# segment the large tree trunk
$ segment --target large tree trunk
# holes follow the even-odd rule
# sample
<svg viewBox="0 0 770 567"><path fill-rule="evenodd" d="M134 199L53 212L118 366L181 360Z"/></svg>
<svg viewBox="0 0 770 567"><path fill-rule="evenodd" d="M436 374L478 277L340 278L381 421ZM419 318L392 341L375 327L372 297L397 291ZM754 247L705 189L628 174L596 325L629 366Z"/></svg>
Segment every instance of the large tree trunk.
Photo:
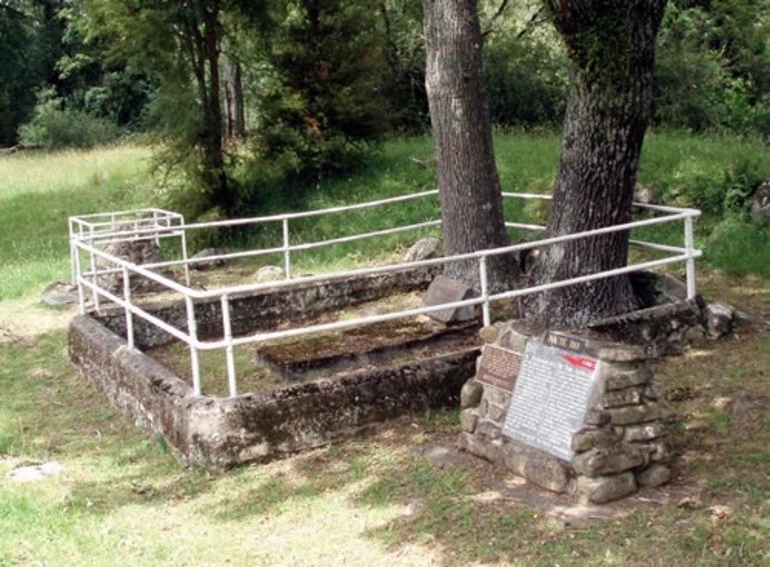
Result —
<svg viewBox="0 0 770 567"><path fill-rule="evenodd" d="M224 124L222 111L219 50L220 31L219 27L220 7L219 1L210 2L199 0L188 5L182 14L189 39L190 57L196 82L201 113L201 123L197 141L201 154L201 163L200 180L206 190L210 204L219 206L231 217L235 211L236 205L234 190L225 171L224 152Z"/></svg>
<svg viewBox="0 0 770 567"><path fill-rule="evenodd" d="M245 117L242 78L240 63L230 58L226 58L223 63L223 77L225 97L226 121L226 134L228 139L239 139L245 137Z"/></svg>
<svg viewBox="0 0 770 567"><path fill-rule="evenodd" d="M491 129L481 66L482 41L475 0L424 0L426 50L426 84L435 146L445 250L448 255L470 252L508 245L508 239L504 223L501 189L494 158ZM516 267L511 259L498 257L489 263L490 283L495 289L509 287ZM478 262L465 262L447 267L447 275L478 287Z"/></svg>
<svg viewBox="0 0 770 567"><path fill-rule="evenodd" d="M604 0L546 0L546 4L565 43L574 66L564 125L562 149L548 227L548 236L557 236L630 222L634 187L644 135L650 117L655 39L667 0L632 0L621 2L608 2ZM561 327L583 326L593 320L630 311L638 306L629 279L622 276L562 288L541 294L529 303L530 316L538 321ZM534 274L539 284L626 266L629 232L620 232L551 246L544 251Z"/></svg>

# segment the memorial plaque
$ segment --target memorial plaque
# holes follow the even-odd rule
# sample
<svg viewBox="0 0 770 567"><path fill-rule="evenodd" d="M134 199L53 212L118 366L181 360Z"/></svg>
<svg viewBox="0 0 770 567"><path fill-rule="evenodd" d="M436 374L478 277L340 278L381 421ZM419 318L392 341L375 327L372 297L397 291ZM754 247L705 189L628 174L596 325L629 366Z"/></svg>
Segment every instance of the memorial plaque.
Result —
<svg viewBox="0 0 770 567"><path fill-rule="evenodd" d="M522 358L520 354L498 347L489 344L484 346L476 379L476 381L508 392L512 392L515 379L519 372L521 362Z"/></svg>
<svg viewBox="0 0 770 567"><path fill-rule="evenodd" d="M573 433L582 428L586 413L591 406L600 363L573 350L528 341L502 430L504 435L568 461L572 459L571 439Z"/></svg>
<svg viewBox="0 0 770 567"><path fill-rule="evenodd" d="M431 283L426 293L423 303L424 308L468 299L472 297L472 289L465 284L454 280L445 276L437 275ZM474 318L474 310L473 306L466 306L462 307L435 311L427 314L436 321L446 324L453 322L461 322L470 320Z"/></svg>

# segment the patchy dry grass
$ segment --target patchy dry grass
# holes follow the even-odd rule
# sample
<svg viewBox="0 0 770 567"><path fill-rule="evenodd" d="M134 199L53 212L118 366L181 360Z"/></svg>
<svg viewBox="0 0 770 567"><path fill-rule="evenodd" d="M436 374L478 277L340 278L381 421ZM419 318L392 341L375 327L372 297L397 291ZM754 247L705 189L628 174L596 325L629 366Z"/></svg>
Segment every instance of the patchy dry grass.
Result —
<svg viewBox="0 0 770 567"><path fill-rule="evenodd" d="M741 565L766 565L770 558L770 424L768 419L770 342L766 328L738 332L735 337L660 363L657 375L667 404L679 418L671 424L676 474L670 485L585 515L570 500L517 484L515 479L479 460L451 451L457 428L457 412L438 413L395 424L368 437L357 438L263 466L244 467L219 476L180 467L160 440L152 439L112 409L74 373L67 359L64 331L18 337L0 346L0 565L113 565L118 557L121 565L472 565ZM767 318L770 296L767 279L711 275L702 281L702 292L710 299L720 297L746 311ZM65 474L36 483L14 484L6 474L20 464L49 460L63 464Z"/></svg>

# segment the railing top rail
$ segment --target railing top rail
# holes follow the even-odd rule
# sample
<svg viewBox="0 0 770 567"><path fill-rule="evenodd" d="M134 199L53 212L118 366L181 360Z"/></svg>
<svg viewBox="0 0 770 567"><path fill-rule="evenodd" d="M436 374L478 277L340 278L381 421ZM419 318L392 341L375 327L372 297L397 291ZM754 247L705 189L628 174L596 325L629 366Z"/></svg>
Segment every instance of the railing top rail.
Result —
<svg viewBox="0 0 770 567"><path fill-rule="evenodd" d="M86 224L91 224L88 219L95 219L104 218L108 220L104 221L106 224L111 218L122 217L135 217L139 215L151 214L157 216L179 218L184 216L180 213L166 210L158 208L149 207L145 208L106 212L92 213L69 216L70 222L80 222Z"/></svg>
<svg viewBox="0 0 770 567"><path fill-rule="evenodd" d="M287 213L255 217L198 223L187 224L185 228L190 229L226 227L269 222L277 222L285 220L291 220L364 209L394 203L417 199L438 194L438 190L435 189L412 194L394 197L361 203L333 207L311 211Z"/></svg>
<svg viewBox="0 0 770 567"><path fill-rule="evenodd" d="M309 283L339 279L351 276L361 276L399 270L412 269L479 258L483 256L491 256L505 254L578 239L674 221L698 216L700 211L689 209L677 209L677 213L668 213L664 216L625 223L586 231L521 243L499 248L489 249L446 257L424 260L417 262L402 262L374 267L357 269L329 274L304 277L269 283L271 287L295 285L299 282ZM132 271L164 285L173 290L195 299L220 298L223 293L246 293L267 287L266 283L255 283L212 290L197 290L173 281L146 268L126 261L82 242L77 244L90 252L107 259L118 266L125 266Z"/></svg>

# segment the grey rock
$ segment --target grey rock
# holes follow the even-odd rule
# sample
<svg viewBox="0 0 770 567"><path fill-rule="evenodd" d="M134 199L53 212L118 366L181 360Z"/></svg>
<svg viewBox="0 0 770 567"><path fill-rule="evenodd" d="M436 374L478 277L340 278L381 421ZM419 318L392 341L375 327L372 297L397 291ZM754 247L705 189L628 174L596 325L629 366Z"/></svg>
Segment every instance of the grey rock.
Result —
<svg viewBox="0 0 770 567"><path fill-rule="evenodd" d="M479 406L484 389L481 384L472 379L466 382L461 389L460 398L460 405L461 409L472 408Z"/></svg>
<svg viewBox="0 0 770 567"><path fill-rule="evenodd" d="M580 453L585 452L595 447L602 448L611 446L620 442L620 436L613 431L608 429L584 429L572 434L571 447L574 453Z"/></svg>
<svg viewBox="0 0 770 567"><path fill-rule="evenodd" d="M223 248L205 248L189 258L189 260L194 260L190 264L190 269L201 271L212 269L223 266L225 264L225 260L218 257L227 253Z"/></svg>
<svg viewBox="0 0 770 567"><path fill-rule="evenodd" d="M712 338L718 339L727 335L732 331L735 311L730 305L720 302L715 302L707 305L704 312L706 323L706 327L709 334Z"/></svg>
<svg viewBox="0 0 770 567"><path fill-rule="evenodd" d="M657 442L644 443L640 442L634 442L633 446L648 456L650 462L659 462L668 459L669 455L669 449L666 443L659 439Z"/></svg>
<svg viewBox="0 0 770 567"><path fill-rule="evenodd" d="M620 499L636 492L637 486L634 474L631 471L617 475L596 478L578 477L577 484L577 491L581 501L585 504L590 503L601 504Z"/></svg>
<svg viewBox="0 0 770 567"><path fill-rule="evenodd" d="M404 262L414 262L434 258L441 255L441 242L438 238L432 237L426 237L419 240L409 248L404 257Z"/></svg>
<svg viewBox="0 0 770 567"><path fill-rule="evenodd" d="M637 182L634 188L633 198L634 202L642 204L652 204L655 200L655 192L652 188Z"/></svg>
<svg viewBox="0 0 770 567"><path fill-rule="evenodd" d="M667 466L656 463L637 473L636 476L636 480L639 486L646 487L658 487L668 482L671 478L671 470Z"/></svg>
<svg viewBox="0 0 770 567"><path fill-rule="evenodd" d="M476 435L463 431L458 435L457 444L458 449L464 450L479 457L483 458L493 463L499 463L502 455L502 442L500 439L491 441L486 440L480 441Z"/></svg>
<svg viewBox="0 0 770 567"><path fill-rule="evenodd" d="M575 456L572 463L574 469L579 474L594 478L614 474L633 469L645 463L645 458L642 452L631 446L623 445L616 445L608 447L596 448Z"/></svg>
<svg viewBox="0 0 770 567"><path fill-rule="evenodd" d="M646 350L643 346L626 344L622 345L617 345L601 347L595 351L595 356L604 362L630 362L643 361L649 358Z"/></svg>
<svg viewBox="0 0 770 567"><path fill-rule="evenodd" d="M612 425L632 425L653 422L667 417L667 414L658 406L656 402L650 401L643 404L635 406L629 406L607 410L610 414L611 418Z"/></svg>
<svg viewBox="0 0 770 567"><path fill-rule="evenodd" d="M569 485L570 477L567 467L554 457L517 441L510 440L503 446L503 461L506 467L513 472L542 487L555 492L562 493L566 491Z"/></svg>
<svg viewBox="0 0 770 567"><path fill-rule="evenodd" d="M600 427L605 425L609 423L611 419L609 412L598 408L592 408L588 410L584 419L584 424L589 426L593 426Z"/></svg>
<svg viewBox="0 0 770 567"><path fill-rule="evenodd" d="M460 426L461 430L472 434L475 430L478 417L476 410L472 408L461 411L460 416Z"/></svg>
<svg viewBox="0 0 770 567"><path fill-rule="evenodd" d="M644 397L646 400L657 401L661 396L661 392L659 388L656 384L649 384L644 391Z"/></svg>
<svg viewBox="0 0 770 567"><path fill-rule="evenodd" d="M492 344L498 339L499 333L499 328L494 325L490 325L482 328L479 332L479 337L483 340L485 344Z"/></svg>
<svg viewBox="0 0 770 567"><path fill-rule="evenodd" d="M624 440L628 442L643 441L647 441L659 438L665 434L665 426L660 422L654 422L642 425L630 426L625 428Z"/></svg>
<svg viewBox="0 0 770 567"><path fill-rule="evenodd" d="M523 353L525 350L526 344L530 337L530 335L515 329L514 329L509 325L501 331L498 341L499 346L518 353Z"/></svg>
<svg viewBox="0 0 770 567"><path fill-rule="evenodd" d="M729 402L729 411L731 422L738 422L744 420L755 406L755 402L751 398L749 394L744 390L742 390Z"/></svg>
<svg viewBox="0 0 770 567"><path fill-rule="evenodd" d="M284 273L283 269L277 266L263 266L254 274L253 278L258 283L263 283L275 281L279 281L284 279Z"/></svg>
<svg viewBox="0 0 770 567"><path fill-rule="evenodd" d="M126 237L125 239L109 241L104 247L104 252L133 264L141 266L163 262L161 249L151 237ZM119 270L98 275L97 280L101 287L113 293L118 294L123 292L124 280L122 270L112 261L102 256L98 256L95 263L98 271ZM141 293L164 290L164 285L134 273L129 273L129 285L132 292ZM172 273L167 269L158 271L163 277L172 277ZM119 227L119 230L126 232L134 229L130 226Z"/></svg>
<svg viewBox="0 0 770 567"><path fill-rule="evenodd" d="M501 427L499 423L490 420L486 418L478 420L476 427L475 432L483 438L494 440L501 438Z"/></svg>
<svg viewBox="0 0 770 567"><path fill-rule="evenodd" d="M12 470L8 474L8 478L13 482L17 483L34 482L61 475L65 469L57 462L46 462L44 463L39 463L18 467Z"/></svg>
<svg viewBox="0 0 770 567"><path fill-rule="evenodd" d="M495 388L486 388L484 394L485 398L491 403L501 406L507 406L510 400L511 394L502 390Z"/></svg>
<svg viewBox="0 0 770 567"><path fill-rule="evenodd" d="M680 302L686 300L688 296L686 283L676 276L670 273L652 270L645 270L633 273L630 277L635 292L642 300L645 306L650 307L656 305L661 305Z"/></svg>
<svg viewBox="0 0 770 567"><path fill-rule="evenodd" d="M506 409L503 407L497 405L491 404L489 408L488 415L489 419L495 422L502 423L505 417L506 413Z"/></svg>
<svg viewBox="0 0 770 567"><path fill-rule="evenodd" d="M639 404L643 401L644 395L644 387L639 386L620 390L608 391L603 394L602 399L603 406L606 408L613 408Z"/></svg>
<svg viewBox="0 0 770 567"><path fill-rule="evenodd" d="M650 382L653 376L652 370L647 366L640 366L636 365L632 366L626 365L602 364L602 376L604 377L605 389L609 391L620 390L637 386L645 385Z"/></svg>
<svg viewBox="0 0 770 567"><path fill-rule="evenodd" d="M76 303L78 299L77 287L63 282L58 281L50 284L45 288L41 296L41 302L46 305L52 307L56 307Z"/></svg>
<svg viewBox="0 0 770 567"><path fill-rule="evenodd" d="M473 290L466 284L441 275L437 275L432 281L423 299L423 307L432 307L473 298ZM475 319L475 310L473 306L462 306L439 310L428 313L429 317L441 323L448 324L465 322Z"/></svg>

